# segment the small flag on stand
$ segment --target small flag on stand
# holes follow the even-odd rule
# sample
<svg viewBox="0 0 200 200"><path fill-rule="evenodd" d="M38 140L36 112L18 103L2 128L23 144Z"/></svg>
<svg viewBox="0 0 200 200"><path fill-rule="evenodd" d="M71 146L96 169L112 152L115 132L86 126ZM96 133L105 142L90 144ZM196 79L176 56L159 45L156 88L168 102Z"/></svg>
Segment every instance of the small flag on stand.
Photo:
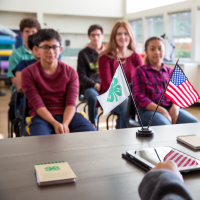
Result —
<svg viewBox="0 0 200 200"><path fill-rule="evenodd" d="M182 108L188 107L195 103L200 97L199 96L199 95L190 83L189 81L179 66L180 65L176 65L173 74L169 83L167 89L165 93L165 96L170 99L173 103Z"/></svg>
<svg viewBox="0 0 200 200"><path fill-rule="evenodd" d="M100 104L103 109L103 116L105 116L107 114L120 104L130 95L129 90L124 77L122 70L120 66L119 65L114 75L110 86L108 90L103 94L99 96L97 96L97 98Z"/></svg>

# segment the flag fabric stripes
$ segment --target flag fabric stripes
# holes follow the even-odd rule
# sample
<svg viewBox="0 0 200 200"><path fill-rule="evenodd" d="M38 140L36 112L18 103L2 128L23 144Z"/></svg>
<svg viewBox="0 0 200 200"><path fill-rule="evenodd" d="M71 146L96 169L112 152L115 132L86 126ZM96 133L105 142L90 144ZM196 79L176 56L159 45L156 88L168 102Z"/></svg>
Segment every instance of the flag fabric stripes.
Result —
<svg viewBox="0 0 200 200"><path fill-rule="evenodd" d="M172 150L165 156L164 161L164 162L169 160L173 160L177 165L179 167L184 167L189 166L198 165L198 164L195 159L187 155L183 154L180 152L173 149L174 150Z"/></svg>
<svg viewBox="0 0 200 200"><path fill-rule="evenodd" d="M199 95L189 81L181 69L177 64L176 66L172 76L167 88L166 93L165 91L165 96L170 99L173 103L182 108L188 107L193 104L200 98Z"/></svg>

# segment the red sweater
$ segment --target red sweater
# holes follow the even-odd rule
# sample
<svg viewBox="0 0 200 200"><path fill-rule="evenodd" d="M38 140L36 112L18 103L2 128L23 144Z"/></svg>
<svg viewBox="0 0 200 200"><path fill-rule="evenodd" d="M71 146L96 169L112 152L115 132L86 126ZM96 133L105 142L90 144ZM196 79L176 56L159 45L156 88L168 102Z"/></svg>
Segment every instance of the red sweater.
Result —
<svg viewBox="0 0 200 200"><path fill-rule="evenodd" d="M112 59L106 56L102 56L99 60L99 73L101 81L101 89L100 94L105 93L109 88L116 70L119 65L119 64L116 58L114 59ZM124 70L128 83L132 83L132 80L135 69L138 66L143 65L143 61L141 56L135 52L132 55L126 58L120 58L120 59L122 63L126 60L126 63L122 64Z"/></svg>
<svg viewBox="0 0 200 200"><path fill-rule="evenodd" d="M24 91L25 95L28 100L28 105L30 109L29 114L33 116L37 115L36 110L41 107L46 107L52 115L63 115L66 106L73 105L71 106L76 106L76 100L78 93L78 89L79 85L77 72L69 66L59 61L58 62L58 66L57 70L54 74L50 75L45 72L41 66L40 60L39 61L29 66L22 71L21 80L22 88Z"/></svg>

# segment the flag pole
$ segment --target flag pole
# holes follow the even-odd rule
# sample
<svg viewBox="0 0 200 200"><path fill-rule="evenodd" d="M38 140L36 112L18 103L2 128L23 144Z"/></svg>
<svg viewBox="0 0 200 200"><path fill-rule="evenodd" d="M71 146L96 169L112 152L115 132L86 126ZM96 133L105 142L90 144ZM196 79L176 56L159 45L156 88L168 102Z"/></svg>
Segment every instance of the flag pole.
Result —
<svg viewBox="0 0 200 200"><path fill-rule="evenodd" d="M170 81L174 72L179 60L179 57L176 63L172 73L166 87L165 88L164 92L163 92L161 97L157 105L156 110L155 110L153 115L148 125L148 129L151 124L157 110L164 95L166 91Z"/></svg>
<svg viewBox="0 0 200 200"><path fill-rule="evenodd" d="M129 86L125 73L122 66L120 58L117 56L118 61L120 65L121 69L123 73L123 75L125 79L127 86L129 90L130 95L134 104L136 111L140 124L142 128L142 131L144 129L143 126L139 113L134 100L132 94L132 92Z"/></svg>

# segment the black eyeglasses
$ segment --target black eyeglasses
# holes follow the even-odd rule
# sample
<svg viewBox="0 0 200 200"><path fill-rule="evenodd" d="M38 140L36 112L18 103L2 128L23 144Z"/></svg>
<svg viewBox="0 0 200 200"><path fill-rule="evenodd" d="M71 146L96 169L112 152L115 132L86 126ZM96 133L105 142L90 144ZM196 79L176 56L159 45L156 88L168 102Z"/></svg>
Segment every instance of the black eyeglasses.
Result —
<svg viewBox="0 0 200 200"><path fill-rule="evenodd" d="M95 37L95 36L99 37L103 34L90 34L91 37Z"/></svg>
<svg viewBox="0 0 200 200"><path fill-rule="evenodd" d="M53 50L53 51L57 51L60 47L61 46L52 45L54 46L43 45L45 46L40 46L38 47L42 49L46 52L49 52L50 48L54 49Z"/></svg>

